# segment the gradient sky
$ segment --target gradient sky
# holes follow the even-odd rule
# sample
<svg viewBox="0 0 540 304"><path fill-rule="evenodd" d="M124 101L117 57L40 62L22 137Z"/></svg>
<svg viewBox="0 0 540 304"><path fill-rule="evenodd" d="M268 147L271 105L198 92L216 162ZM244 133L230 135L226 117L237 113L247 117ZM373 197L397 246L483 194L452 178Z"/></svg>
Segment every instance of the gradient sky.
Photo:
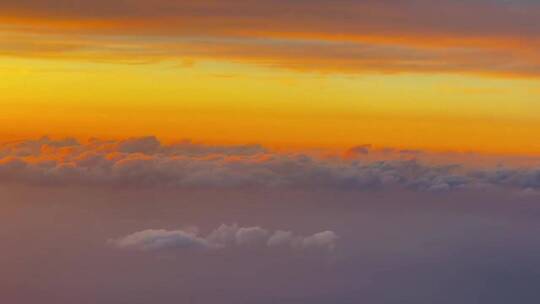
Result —
<svg viewBox="0 0 540 304"><path fill-rule="evenodd" d="M540 304L540 80L540 1L533 0L0 0L0 303L17 304L359 304Z"/></svg>
<svg viewBox="0 0 540 304"><path fill-rule="evenodd" d="M450 0L362 1L341 0L253 1L242 0L224 1L133 0L121 1L5 0L0 3L0 110L1 135L5 140L45 135L60 136L121 138L151 134L170 141L182 138L191 138L210 143L257 143L280 148L324 147L342 149L361 144L421 149L531 154L540 154L540 143L534 139L540 131L540 6L534 1Z"/></svg>

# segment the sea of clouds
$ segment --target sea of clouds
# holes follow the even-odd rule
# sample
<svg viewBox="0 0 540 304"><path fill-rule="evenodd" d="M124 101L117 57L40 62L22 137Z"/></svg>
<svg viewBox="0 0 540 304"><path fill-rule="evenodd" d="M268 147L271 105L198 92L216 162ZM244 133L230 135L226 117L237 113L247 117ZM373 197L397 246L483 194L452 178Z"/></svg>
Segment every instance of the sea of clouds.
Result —
<svg viewBox="0 0 540 304"><path fill-rule="evenodd" d="M373 148L369 145L361 145L350 149L342 154L327 154L292 151L274 151L259 145L207 145L186 141L170 144L162 144L155 136L118 140L105 140L93 139L83 142L73 139L56 140L45 137L38 139L6 143L0 146L0 182L30 185L46 185L57 186L70 185L124 187L209 188L272 188L317 189L324 188L342 190L375 191L383 189L397 188L417 191L438 192L466 190L488 191L495 189L504 189L523 195L535 195L540 189L540 166L506 165L500 162L485 166L479 166L463 161L463 157L448 157L442 162L429 161L426 152L413 150L403 150L388 148Z"/></svg>

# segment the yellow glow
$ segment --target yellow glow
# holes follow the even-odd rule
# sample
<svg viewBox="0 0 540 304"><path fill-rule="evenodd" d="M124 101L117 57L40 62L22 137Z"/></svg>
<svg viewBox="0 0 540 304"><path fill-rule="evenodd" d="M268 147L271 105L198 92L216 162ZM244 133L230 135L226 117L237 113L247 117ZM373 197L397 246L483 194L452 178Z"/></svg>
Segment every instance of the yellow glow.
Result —
<svg viewBox="0 0 540 304"><path fill-rule="evenodd" d="M343 148L363 143L386 146L448 150L539 154L540 145L532 140L540 132L540 98L539 81L534 79L497 79L458 75L430 74L383 74L347 75L306 73L215 61L166 61L144 64L119 64L53 59L17 59L5 57L0 59L1 125L3 139L44 135L87 137L121 137L151 134L170 140L189 138L210 142L231 143L257 142L274 147L308 147L315 146Z"/></svg>

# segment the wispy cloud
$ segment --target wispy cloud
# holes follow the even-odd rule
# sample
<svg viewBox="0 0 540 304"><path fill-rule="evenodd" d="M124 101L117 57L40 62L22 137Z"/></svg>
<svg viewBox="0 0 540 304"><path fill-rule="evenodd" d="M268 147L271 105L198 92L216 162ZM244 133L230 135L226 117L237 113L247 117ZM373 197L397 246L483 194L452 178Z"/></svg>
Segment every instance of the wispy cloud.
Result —
<svg viewBox="0 0 540 304"><path fill-rule="evenodd" d="M539 39L539 5L530 2L502 1L375 1L280 1L269 3L262 1L157 1L135 0L125 2L95 1L55 2L43 1L5 1L0 4L0 17L7 31L0 41L2 54L12 56L29 56L142 63L160 60L191 58L229 60L306 71L349 73L378 72L465 73L528 77L540 75Z"/></svg>

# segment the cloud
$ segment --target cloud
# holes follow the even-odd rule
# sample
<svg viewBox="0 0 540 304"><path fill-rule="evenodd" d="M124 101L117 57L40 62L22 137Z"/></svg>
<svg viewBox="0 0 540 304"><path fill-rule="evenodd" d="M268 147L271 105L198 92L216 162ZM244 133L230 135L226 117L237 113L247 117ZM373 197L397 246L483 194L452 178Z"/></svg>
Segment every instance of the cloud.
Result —
<svg viewBox="0 0 540 304"><path fill-rule="evenodd" d="M298 236L289 231L277 230L279 231L274 232L267 242L267 245L271 247L282 247L284 246L293 248L308 249L323 249L331 251L335 249L336 243L339 238L333 231L325 231L317 233L307 237Z"/></svg>
<svg viewBox="0 0 540 304"><path fill-rule="evenodd" d="M424 0L384 1L369 0L357 1L339 0L294 1L278 0L271 3L262 0L252 1L235 0L224 2L207 0L203 1L133 0L122 2L113 2L104 0L88 1L22 0L7 0L0 3L1 16L15 23L18 17L52 26L58 21L63 21L65 27L71 23L80 22L80 28L90 28L95 30L138 31L165 33L185 33L209 36L229 34L283 32L295 33L298 35L319 34L365 35L370 32L391 36L397 34L402 36L414 34L432 35L437 34L447 37L452 34L469 35L473 37L480 35L530 35L539 33L536 16L539 7L535 2L478 0L472 1L461 1L441 0L436 2ZM160 24L160 20L166 20L168 25ZM185 27L172 27L179 24Z"/></svg>
<svg viewBox="0 0 540 304"><path fill-rule="evenodd" d="M324 231L305 238L301 241L304 248L323 248L331 250L335 249L335 243L339 237L332 231Z"/></svg>
<svg viewBox="0 0 540 304"><path fill-rule="evenodd" d="M166 148L165 151L174 154L186 155L191 156L202 156L214 154L222 155L239 156L245 156L261 154L269 152L268 150L262 146L257 144L233 145L224 146L206 145L198 144L193 142L189 140L185 140L174 144Z"/></svg>
<svg viewBox="0 0 540 304"><path fill-rule="evenodd" d="M64 149L77 147L81 145L75 138L52 139L47 136L45 136L37 139L29 139L18 141L0 144L0 156L36 156L47 152L47 150L52 150L56 151Z"/></svg>
<svg viewBox="0 0 540 304"><path fill-rule="evenodd" d="M199 236L196 229L186 230L174 230L152 229L136 232L109 242L118 248L125 249L132 249L146 251L180 250L193 249L217 250L229 247L262 246L272 247L285 246L298 250L323 250L332 251L336 248L336 243L339 237L332 231L327 231L321 232L305 237L299 235L295 235L291 232L286 232L279 230L271 234L268 230L257 226L249 227L241 227L236 224L230 225L223 224L209 234L205 237Z"/></svg>
<svg viewBox="0 0 540 304"><path fill-rule="evenodd" d="M267 242L268 246L274 246L291 245L295 243L295 238L292 232L288 231L285 231L279 230L275 232L274 232Z"/></svg>
<svg viewBox="0 0 540 304"><path fill-rule="evenodd" d="M267 230L260 227L240 227L236 224L230 225L226 225L224 224L219 227L210 233L206 239L212 244L218 247L224 247L234 245L245 245L249 244L260 243L264 241L268 236L269 232Z"/></svg>
<svg viewBox="0 0 540 304"><path fill-rule="evenodd" d="M185 140L167 145L162 144L160 140L154 136L147 136L143 137L134 137L123 140L115 141L101 141L94 139L93 146L98 146L102 149L130 154L135 153L139 153L149 155L166 155L170 156L179 155L195 157L196 156L221 155L253 155L268 152L265 148L260 145L255 144L237 145L227 145L223 146L215 145L206 145L195 143L190 140Z"/></svg>
<svg viewBox="0 0 540 304"><path fill-rule="evenodd" d="M498 164L479 167L461 162L459 154L456 158L448 157L441 162L430 161L427 153L420 151L407 151L399 149L371 148L369 154L355 152L345 157L323 157L306 153L271 151L257 145L218 146L198 144L187 141L174 144L162 144L155 136L115 141L104 141L95 139L82 143L72 139L54 140L47 138L10 143L0 146L0 183L11 183L42 186L66 186L73 185L103 187L121 187L185 189L237 188L242 189L254 188L327 189L365 191L376 191L382 189L405 189L415 191L440 192L462 190L500 189L520 192L525 189L540 190L540 167L533 166L534 161L530 160L519 166L505 166Z"/></svg>
<svg viewBox="0 0 540 304"><path fill-rule="evenodd" d="M172 249L206 248L210 246L207 241L198 237L192 233L180 230L170 231L159 229L161 230L146 230L134 233L114 241L113 242L118 248L132 248L147 251L152 251Z"/></svg>
<svg viewBox="0 0 540 304"><path fill-rule="evenodd" d="M152 136L147 136L149 137L132 138L118 142L118 151L128 153L140 153L151 154L157 151L161 146L160 142L156 137Z"/></svg>
<svg viewBox="0 0 540 304"><path fill-rule="evenodd" d="M381 72L385 73L408 72L435 72L534 77L540 76L540 59L538 55L540 27L538 4L520 1L435 1L421 0L391 1L272 1L205 1L135 0L118 3L107 1L20 1L10 0L0 3L0 19L7 29L0 41L0 54L12 56L78 59L135 63L143 63L174 59L179 61L197 59L225 60L306 71L349 73Z"/></svg>
<svg viewBox="0 0 540 304"><path fill-rule="evenodd" d="M358 155L359 154L369 154L370 150L371 150L372 146L368 144L363 144L365 145L359 145L351 148L346 151L346 155L349 156L353 157Z"/></svg>
<svg viewBox="0 0 540 304"><path fill-rule="evenodd" d="M241 245L246 244L257 243L262 241L268 237L268 231L259 227L250 227L246 228L241 228L237 231L236 236L237 243Z"/></svg>
<svg viewBox="0 0 540 304"><path fill-rule="evenodd" d="M283 37L268 37L264 39L249 37L231 39L220 37L186 38L162 37L158 44L152 37L135 36L117 40L91 35L76 39L69 34L49 34L19 33L15 36L6 34L4 39L0 41L0 56L29 57L135 64L155 63L161 61L185 62L187 60L219 60L306 72L351 74L380 73L466 73L481 75L516 77L537 77L540 73L540 57L533 50L537 50L536 42L531 42L530 48L497 48L497 44L488 47L463 45L422 46L410 45L403 45L401 41L390 42L372 41L361 39L357 41L342 41L310 39L306 40Z"/></svg>

